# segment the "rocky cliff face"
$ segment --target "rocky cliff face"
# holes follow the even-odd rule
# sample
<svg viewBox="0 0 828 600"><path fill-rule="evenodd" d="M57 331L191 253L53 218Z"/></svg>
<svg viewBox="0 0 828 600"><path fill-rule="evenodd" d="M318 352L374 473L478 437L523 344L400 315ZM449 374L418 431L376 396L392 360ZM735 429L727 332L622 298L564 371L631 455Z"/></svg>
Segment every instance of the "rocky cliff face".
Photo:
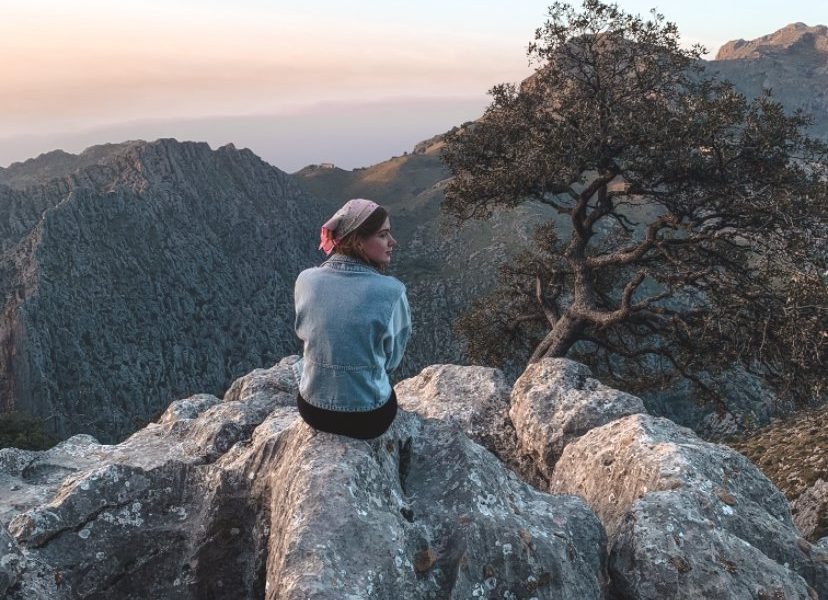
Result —
<svg viewBox="0 0 828 600"><path fill-rule="evenodd" d="M828 59L828 27L821 25L810 27L802 23L794 23L768 35L750 41L740 40L728 42L718 52L715 60L710 63L710 68L736 84L740 91L750 97L758 96L768 90L790 111L800 108L814 117L813 133L828 139Z"/></svg>
<svg viewBox="0 0 828 600"><path fill-rule="evenodd" d="M297 349L292 329L292 285L297 272L315 262L314 236L322 214L314 199L300 190L289 177L249 152L229 146L213 151L205 144L161 140L151 143L137 142L92 149L72 162L64 157L56 163L47 156L5 169L4 180L18 188L0 185L0 288L4 302L0 319L0 395L4 410L20 409L43 419L49 431L61 436L84 431L109 442L135 430L175 398L202 390L220 394L239 375ZM44 183L31 184L53 174L59 176Z"/></svg>
<svg viewBox="0 0 828 600"><path fill-rule="evenodd" d="M752 60L770 57L776 57L783 61L785 57L802 56L819 63L828 53L828 27L821 25L810 27L803 23L797 22L782 28L773 33L748 41L741 39L729 42L722 46L717 53L715 60Z"/></svg>
<svg viewBox="0 0 828 600"><path fill-rule="evenodd" d="M203 393L172 403L161 418L115 446L101 445L88 436L76 436L45 452L0 449L0 540L0 593L13 600L33 598L362 598L366 599L481 598L822 598L828 594L828 539L813 546L800 537L782 494L745 458L731 450L699 440L691 431L641 413L620 417L631 399L596 382L582 365L564 360L545 361L544 372L556 374L553 385L540 372L523 374L520 388L509 390L499 371L437 364L397 386L402 410L387 434L368 442L315 432L300 420L293 405L296 389L289 369L296 356L238 379L222 399ZM543 460L518 443L522 427L508 416L517 397L531 414L552 414L569 431L551 480L532 487L506 466ZM549 443L538 446L559 446L557 426ZM498 458L478 441L500 452Z"/></svg>

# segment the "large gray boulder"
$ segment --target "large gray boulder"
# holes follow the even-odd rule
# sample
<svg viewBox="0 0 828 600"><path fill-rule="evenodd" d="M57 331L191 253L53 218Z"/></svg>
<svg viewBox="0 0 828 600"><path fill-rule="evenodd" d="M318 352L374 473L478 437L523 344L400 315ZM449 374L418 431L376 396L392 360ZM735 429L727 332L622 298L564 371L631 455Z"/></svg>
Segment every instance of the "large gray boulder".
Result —
<svg viewBox="0 0 828 600"><path fill-rule="evenodd" d="M691 431L662 418L641 414L629 416L595 429L568 445L555 468L552 485L553 491L578 494L587 500L606 528L610 546L610 572L615 592L622 598L828 598L828 554L804 540L794 525L788 504L782 493L746 458L727 447L702 441Z"/></svg>
<svg viewBox="0 0 828 600"><path fill-rule="evenodd" d="M376 442L362 443L320 433L309 443L307 427L298 428L289 435L296 438L297 463L308 467L298 472L293 461L283 461L273 476L279 490L303 490L286 498L281 491L276 495L283 503L273 505L272 528L283 530L284 541L268 559L268 598L513 598L534 596L540 598L603 598L604 534L593 514L575 496L550 496L536 491L500 465L490 453L467 438L458 428L402 412L391 431Z"/></svg>
<svg viewBox="0 0 828 600"><path fill-rule="evenodd" d="M543 477L550 479L557 461L566 445L592 429L626 415L645 412L643 402L635 396L605 386L593 377L588 367L572 360L560 358L547 358L529 365L513 386L509 415L516 431L520 454L530 457Z"/></svg>
<svg viewBox="0 0 828 600"><path fill-rule="evenodd" d="M267 371L257 371L234 383L223 400L202 394L173 403L161 418L118 445L106 446L88 438L74 439L48 452L5 451L0 462L0 485L15 491L0 496L0 516L10 535L0 536L0 585L11 600L35 598L303 598L604 598L606 583L606 537L596 517L579 497L541 493L518 479L487 450L470 440L457 424L401 411L389 432L369 442L316 432L298 418L290 357Z"/></svg>
<svg viewBox="0 0 828 600"><path fill-rule="evenodd" d="M415 376L400 382L395 387L399 405L406 410L414 412L425 418L438 419L457 424L466 435L492 452L506 465L520 475L522 479L537 487L545 487L545 481L538 473L534 461L518 452L516 433L509 414L511 388L502 371L489 367L445 365L431 365Z"/></svg>
<svg viewBox="0 0 828 600"><path fill-rule="evenodd" d="M479 366L462 366L449 364L429 365L417 375L402 381L395 386L399 406L427 418L433 418L457 423L466 435L499 456L514 450L514 430L508 418L510 387L503 373L498 369Z"/></svg>

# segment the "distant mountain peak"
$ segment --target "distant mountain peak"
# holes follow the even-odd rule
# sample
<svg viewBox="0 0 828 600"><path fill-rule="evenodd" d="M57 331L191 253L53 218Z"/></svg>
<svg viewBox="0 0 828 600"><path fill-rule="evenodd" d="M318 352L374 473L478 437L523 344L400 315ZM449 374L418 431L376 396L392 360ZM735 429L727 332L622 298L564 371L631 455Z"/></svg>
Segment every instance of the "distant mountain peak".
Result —
<svg viewBox="0 0 828 600"><path fill-rule="evenodd" d="M13 188L23 189L32 185L43 184L56 179L63 179L94 165L101 166L108 165L123 174L128 165L132 165L132 183L154 174L151 168L148 173L140 163L149 162L157 166L161 163L168 165L161 168L164 173L177 173L181 170L171 163L188 165L213 160L220 156L261 164L262 160L246 148L240 150L231 142L213 151L207 142L189 141L180 141L174 138L160 138L153 141L137 139L116 143L106 143L87 147L79 154L73 154L60 150L54 150L22 162L15 162L5 169L0 169L0 183Z"/></svg>
<svg viewBox="0 0 828 600"><path fill-rule="evenodd" d="M726 60L755 59L767 56L802 53L828 56L828 27L821 25L811 27L801 22L796 22L788 25L770 34L749 41L741 39L728 42L721 47L716 56L716 60Z"/></svg>

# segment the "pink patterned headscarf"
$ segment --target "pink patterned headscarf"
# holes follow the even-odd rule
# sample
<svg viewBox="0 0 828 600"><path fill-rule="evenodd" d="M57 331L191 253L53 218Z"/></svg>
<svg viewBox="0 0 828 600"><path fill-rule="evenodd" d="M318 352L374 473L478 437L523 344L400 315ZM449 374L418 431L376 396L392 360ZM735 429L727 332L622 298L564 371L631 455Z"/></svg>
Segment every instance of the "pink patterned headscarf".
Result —
<svg viewBox="0 0 828 600"><path fill-rule="evenodd" d="M361 225L379 205L368 199L351 199L336 212L321 228L319 249L324 250L327 256L332 252L336 244L343 238Z"/></svg>

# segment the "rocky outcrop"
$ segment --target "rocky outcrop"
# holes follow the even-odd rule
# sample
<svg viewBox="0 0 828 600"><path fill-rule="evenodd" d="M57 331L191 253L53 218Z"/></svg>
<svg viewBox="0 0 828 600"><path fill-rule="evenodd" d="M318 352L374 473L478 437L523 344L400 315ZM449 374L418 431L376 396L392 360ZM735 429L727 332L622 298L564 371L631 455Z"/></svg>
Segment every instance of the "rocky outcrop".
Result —
<svg viewBox="0 0 828 600"><path fill-rule="evenodd" d="M116 446L100 445L88 437L76 436L47 452L0 451L0 486L13 492L0 498L0 516L8 531L0 559L0 585L8 598L351 598L604 598L606 538L595 516L577 496L543 494L522 482L485 449L468 439L457 424L401 411L391 430L370 443L312 431L297 416L290 365L297 357L289 357L271 369L257 371L235 382L222 400L205 394L174 402L160 419Z"/></svg>
<svg viewBox="0 0 828 600"><path fill-rule="evenodd" d="M33 598L504 598L820 598L828 596L828 537L810 545L795 528L785 497L747 459L727 447L702 441L691 431L665 419L638 413L616 418L620 407L641 408L639 403L592 380L586 368L571 361L548 361L529 370L511 392L498 370L437 364L396 386L401 410L392 428L377 440L361 441L315 432L299 419L295 407L296 385L290 366L299 358L291 355L269 369L258 369L235 381L222 398L202 393L172 403L159 419L118 445L102 445L89 436L77 435L46 452L0 449L0 531L0 593L13 600ZM536 404L570 432L562 439L554 429L544 433L564 447L551 475L551 494L532 488L466 432L505 456L519 456L518 436L509 437L509 397ZM537 432L537 447L554 446Z"/></svg>
<svg viewBox="0 0 828 600"><path fill-rule="evenodd" d="M828 27L821 25L810 27L803 23L797 22L786 26L773 33L748 41L743 39L728 42L719 49L716 56L716 60L745 60L756 59L766 56L778 56L805 52L815 55L824 55L828 58Z"/></svg>
<svg viewBox="0 0 828 600"><path fill-rule="evenodd" d="M828 597L828 556L802 538L794 525L785 496L745 457L724 446L703 442L691 431L665 419L641 414L626 417L594 429L568 445L554 469L552 491L577 494L585 499L605 525L610 545L610 572L615 591L623 598L752 598L765 597L816 598Z"/></svg>
<svg viewBox="0 0 828 600"><path fill-rule="evenodd" d="M515 383L511 393L509 415L516 431L520 455L531 457L541 475L548 481L565 446L594 428L626 415L645 412L643 402L637 397L605 386L593 378L589 368L572 360L556 358L546 358L529 366Z"/></svg>
<svg viewBox="0 0 828 600"><path fill-rule="evenodd" d="M508 415L511 388L500 370L481 366L431 365L415 376L400 382L394 387L399 405L406 410L416 413L425 418L438 419L457 424L466 435L495 454L504 462L510 463L514 460L515 432Z"/></svg>

